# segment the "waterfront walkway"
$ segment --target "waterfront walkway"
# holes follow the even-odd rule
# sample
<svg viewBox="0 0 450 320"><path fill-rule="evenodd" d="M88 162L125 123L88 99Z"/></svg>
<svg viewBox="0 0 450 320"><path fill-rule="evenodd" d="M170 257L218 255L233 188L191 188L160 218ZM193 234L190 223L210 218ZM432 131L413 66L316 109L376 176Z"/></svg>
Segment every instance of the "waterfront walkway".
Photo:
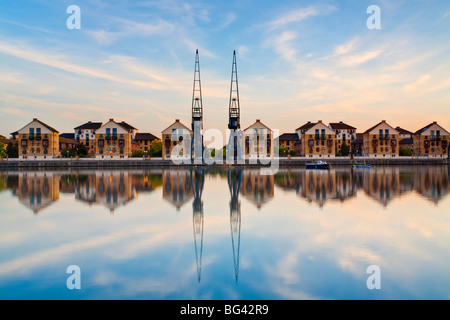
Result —
<svg viewBox="0 0 450 320"><path fill-rule="evenodd" d="M267 159L263 163L254 160L252 161L246 160L245 164L241 163L229 164L225 161L221 164L202 164L194 163L190 164L186 163L178 164L170 160L164 160L160 158L145 159L139 158L135 158L116 160L101 160L85 158L83 159L60 159L34 160L3 159L0 163L0 169L29 168L100 168L123 167L166 167L189 166L219 166L223 167L238 166L254 167L263 166L276 166L275 162L269 163ZM387 158L358 158L353 159L347 158L341 158L325 159L332 166L350 166L356 163L364 163L374 165L450 165L450 160L440 158L413 158L409 157ZM303 167L308 163L315 161L314 159L299 157L294 157L290 159L282 158L271 161L278 161L278 167Z"/></svg>

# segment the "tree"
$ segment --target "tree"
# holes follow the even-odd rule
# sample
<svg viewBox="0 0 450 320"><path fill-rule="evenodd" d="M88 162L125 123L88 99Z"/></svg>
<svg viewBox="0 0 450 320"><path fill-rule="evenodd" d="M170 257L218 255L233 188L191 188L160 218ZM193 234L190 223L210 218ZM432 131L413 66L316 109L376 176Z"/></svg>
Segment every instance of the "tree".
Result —
<svg viewBox="0 0 450 320"><path fill-rule="evenodd" d="M132 157L143 157L145 155L144 151L141 150L137 150L133 152Z"/></svg>
<svg viewBox="0 0 450 320"><path fill-rule="evenodd" d="M278 152L279 156L286 156L288 154L289 150L289 148L288 147L280 146L279 145Z"/></svg>
<svg viewBox="0 0 450 320"><path fill-rule="evenodd" d="M411 148L400 147L399 150L399 156L412 156L413 154L413 150L409 149Z"/></svg>
<svg viewBox="0 0 450 320"><path fill-rule="evenodd" d="M343 156L348 156L350 152L350 147L344 142L341 147L341 152L339 153Z"/></svg>
<svg viewBox="0 0 450 320"><path fill-rule="evenodd" d="M85 145L81 144L76 146L75 147L76 151L76 155L77 155L81 158L86 157L88 153L88 149Z"/></svg>
<svg viewBox="0 0 450 320"><path fill-rule="evenodd" d="M64 158L76 157L75 156L75 150L67 148L66 146L61 152L61 156Z"/></svg>
<svg viewBox="0 0 450 320"><path fill-rule="evenodd" d="M289 155L291 156L295 156L297 153L297 151L293 149L289 150Z"/></svg>
<svg viewBox="0 0 450 320"><path fill-rule="evenodd" d="M149 152L148 153L150 156L155 157L162 157L162 141L159 139L154 139L151 143Z"/></svg>
<svg viewBox="0 0 450 320"><path fill-rule="evenodd" d="M6 153L9 158L18 158L18 143L13 143L9 142L6 148Z"/></svg>
<svg viewBox="0 0 450 320"><path fill-rule="evenodd" d="M0 142L0 157L4 157L3 158L7 157L7 152L6 154L5 146L3 142Z"/></svg>

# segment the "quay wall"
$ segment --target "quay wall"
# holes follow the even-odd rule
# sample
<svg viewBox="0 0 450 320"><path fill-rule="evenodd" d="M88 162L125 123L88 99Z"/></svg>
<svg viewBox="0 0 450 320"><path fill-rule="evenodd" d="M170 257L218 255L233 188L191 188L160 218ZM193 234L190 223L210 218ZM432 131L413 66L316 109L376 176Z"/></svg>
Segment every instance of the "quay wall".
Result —
<svg viewBox="0 0 450 320"><path fill-rule="evenodd" d="M224 164L189 164L183 163L182 165L174 163L170 160L154 159L150 159L146 160L140 159L112 160L81 159L77 160L71 159L39 160L26 160L10 159L0 161L0 170L18 169L25 168L52 168L56 169L91 168L149 168L153 167L160 168L164 168L184 166L189 166L196 167L200 166L209 167L226 167L243 166L247 167L270 166L270 164L261 164L258 160L257 164L249 163L247 159L245 164L227 164L224 160ZM387 166L392 165L403 165L407 166L414 165L450 165L449 159L405 158L404 158L389 158L384 159L368 158L364 160L360 159L339 158L327 159L330 166L351 166L356 163L364 163L374 165L383 165ZM311 159L294 157L290 159L283 158L279 159L279 167L303 167L308 163L312 162Z"/></svg>

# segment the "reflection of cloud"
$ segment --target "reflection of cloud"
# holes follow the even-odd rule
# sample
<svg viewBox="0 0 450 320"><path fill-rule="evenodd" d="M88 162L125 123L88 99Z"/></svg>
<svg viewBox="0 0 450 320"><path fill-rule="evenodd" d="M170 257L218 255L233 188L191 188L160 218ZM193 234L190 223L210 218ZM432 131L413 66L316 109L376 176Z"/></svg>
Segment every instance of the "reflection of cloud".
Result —
<svg viewBox="0 0 450 320"><path fill-rule="evenodd" d="M348 272L358 275L368 266L373 264L381 266L383 264L382 258L374 253L373 251L368 248L357 246L351 245L353 246L343 247L337 255L338 261L338 265L344 270Z"/></svg>

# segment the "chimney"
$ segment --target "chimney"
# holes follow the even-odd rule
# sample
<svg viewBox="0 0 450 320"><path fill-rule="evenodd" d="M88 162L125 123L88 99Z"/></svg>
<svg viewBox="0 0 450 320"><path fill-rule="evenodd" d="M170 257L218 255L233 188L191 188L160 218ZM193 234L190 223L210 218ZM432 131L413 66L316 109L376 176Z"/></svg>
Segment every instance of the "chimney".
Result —
<svg viewBox="0 0 450 320"><path fill-rule="evenodd" d="M343 124L343 121L340 121L340 124Z"/></svg>
<svg viewBox="0 0 450 320"><path fill-rule="evenodd" d="M433 124L437 124L437 121L433 121Z"/></svg>
<svg viewBox="0 0 450 320"><path fill-rule="evenodd" d="M322 123L322 120L318 120L318 123Z"/></svg>
<svg viewBox="0 0 450 320"><path fill-rule="evenodd" d="M256 122L260 122L260 119L256 119Z"/></svg>
<svg viewBox="0 0 450 320"><path fill-rule="evenodd" d="M114 121L114 119L112 118L110 118L109 121Z"/></svg>
<svg viewBox="0 0 450 320"><path fill-rule="evenodd" d="M386 123L386 120L382 120L382 123Z"/></svg>
<svg viewBox="0 0 450 320"><path fill-rule="evenodd" d="M180 122L180 119L175 119L176 122Z"/></svg>
<svg viewBox="0 0 450 320"><path fill-rule="evenodd" d="M33 121L37 121L38 119L37 118L33 118Z"/></svg>

